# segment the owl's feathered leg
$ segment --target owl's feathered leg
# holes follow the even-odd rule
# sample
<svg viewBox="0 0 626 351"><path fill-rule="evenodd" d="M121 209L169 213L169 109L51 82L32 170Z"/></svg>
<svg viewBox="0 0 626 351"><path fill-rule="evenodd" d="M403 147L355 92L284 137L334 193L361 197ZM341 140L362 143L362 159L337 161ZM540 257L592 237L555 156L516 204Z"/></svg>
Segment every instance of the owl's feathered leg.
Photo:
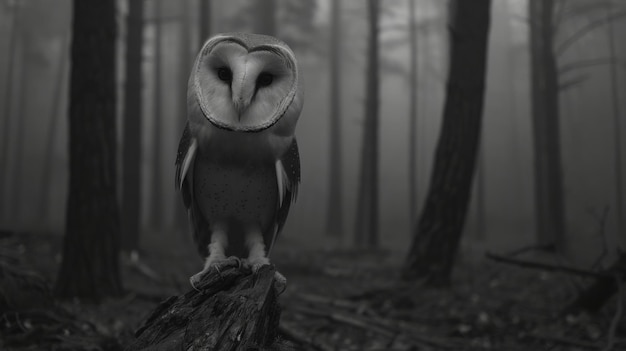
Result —
<svg viewBox="0 0 626 351"><path fill-rule="evenodd" d="M246 237L246 243L249 253L246 263L250 265L253 272L257 272L262 266L271 264L266 254L266 250L262 233L257 230L250 230ZM286 278L280 273L277 270L274 277L278 287L282 291L286 285Z"/></svg>
<svg viewBox="0 0 626 351"><path fill-rule="evenodd" d="M198 290L196 287L197 283L201 280L202 276L206 273L213 267L219 271L221 267L235 264L241 267L241 263L238 258L234 257L227 258L225 255L225 250L228 245L228 240L225 227L215 226L212 231L210 244L208 245L209 255L205 260L205 262L203 270L190 277L190 283L194 289Z"/></svg>

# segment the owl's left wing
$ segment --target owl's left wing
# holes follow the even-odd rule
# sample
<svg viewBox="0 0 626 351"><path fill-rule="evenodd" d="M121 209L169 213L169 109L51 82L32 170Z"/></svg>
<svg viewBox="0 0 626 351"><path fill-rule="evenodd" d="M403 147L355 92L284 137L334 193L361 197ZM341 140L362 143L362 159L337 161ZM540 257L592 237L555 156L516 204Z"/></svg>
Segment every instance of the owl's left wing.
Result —
<svg viewBox="0 0 626 351"><path fill-rule="evenodd" d="M290 209L291 203L295 201L298 192L298 188L300 181L300 163L298 147L295 137L290 147L286 153L281 158L276 161L276 169L279 193L279 200L276 218L276 230L274 240L281 231L284 225Z"/></svg>

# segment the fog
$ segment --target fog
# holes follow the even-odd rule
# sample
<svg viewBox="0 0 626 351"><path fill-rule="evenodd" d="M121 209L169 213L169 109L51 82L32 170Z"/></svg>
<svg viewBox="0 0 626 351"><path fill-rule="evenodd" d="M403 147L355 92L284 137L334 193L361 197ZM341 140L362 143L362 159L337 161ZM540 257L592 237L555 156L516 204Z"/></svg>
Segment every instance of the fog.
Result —
<svg viewBox="0 0 626 351"><path fill-rule="evenodd" d="M68 93L71 1L30 0L26 1L3 1L0 7L0 160L1 174L0 228L63 235L68 184ZM344 0L342 13L341 92L341 150L329 150L329 63L328 52L330 7L328 0L317 0L311 20L312 31L298 29L285 11L286 0L281 0L276 18L277 36L285 39L295 50L305 80L305 103L296 133L300 149L302 181L297 202L293 205L280 246L298 242L312 248L351 248L353 241L364 111L367 31L365 1ZM506 251L532 244L535 239L533 136L530 102L529 38L527 7L525 0L493 0L487 79L479 162L461 250L471 256L487 250ZM407 4L403 0L384 0L381 25L380 168L380 245L403 256L413 234L412 225L420 213L409 213L408 173L409 99L417 99L417 201L420 211L428 189L442 113L447 75L448 38L446 1L418 0L418 95L409 97L408 83ZM610 247L626 249L626 233L617 233L616 146L609 64L600 62L609 58L607 27L601 26L583 36L557 58L559 67L597 61L562 73L560 126L569 260L584 264L596 258L602 249L604 231ZM175 208L182 208L182 201L174 189L174 162L184 118L180 102L189 72L181 72L182 35L189 36L191 61L199 49L197 5L197 1L189 1L187 20L183 20L181 1L165 0L162 14L161 41L161 99L155 104L154 84L155 32L153 3L147 0L143 55L142 241L178 237L187 229L174 226ZM324 234L329 183L328 174L329 154L342 153L343 237L330 239ZM251 30L245 8L247 0L212 2L212 33ZM616 40L620 132L626 132L626 76L625 71L626 40ZM555 35L559 44L602 14L590 13L563 20ZM119 112L123 101L124 7L119 11ZM621 16L613 25L616 39L626 35L626 21ZM155 109L160 109L162 134L157 138L153 134ZM161 195L152 194L156 161L159 166ZM118 171L121 175L121 117L118 113ZM621 168L626 164L626 143L621 142ZM153 211L155 201L164 215L156 218ZM154 143L160 143L162 153L154 154ZM607 209L606 226L598 218Z"/></svg>

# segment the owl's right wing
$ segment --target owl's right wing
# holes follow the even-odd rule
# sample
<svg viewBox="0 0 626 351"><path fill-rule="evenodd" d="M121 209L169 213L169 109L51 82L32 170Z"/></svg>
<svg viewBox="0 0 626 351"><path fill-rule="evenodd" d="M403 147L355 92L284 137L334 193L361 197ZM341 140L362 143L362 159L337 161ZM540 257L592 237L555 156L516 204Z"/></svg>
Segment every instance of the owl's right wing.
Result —
<svg viewBox="0 0 626 351"><path fill-rule="evenodd" d="M204 257L208 256L208 245L210 242L209 225L201 214L202 212L194 196L193 179L193 171L198 145L197 140L192 136L187 122L179 144L176 161L175 186L178 191L180 191L185 205L191 226L193 237L200 255Z"/></svg>
<svg viewBox="0 0 626 351"><path fill-rule="evenodd" d="M193 138L189 129L189 125L187 121L178 148L176 161L175 184L176 189L180 191L186 208L189 209L191 205L193 188L192 187L192 178L193 172L189 172L194 162L197 149L197 140Z"/></svg>

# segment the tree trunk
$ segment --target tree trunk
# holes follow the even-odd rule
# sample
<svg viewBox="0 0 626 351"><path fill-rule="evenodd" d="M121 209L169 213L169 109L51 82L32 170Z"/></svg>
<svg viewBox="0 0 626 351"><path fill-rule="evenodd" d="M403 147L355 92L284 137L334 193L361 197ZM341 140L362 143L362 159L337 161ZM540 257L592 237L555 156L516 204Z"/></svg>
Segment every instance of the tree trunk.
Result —
<svg viewBox="0 0 626 351"><path fill-rule="evenodd" d="M7 212L12 220L19 223L21 214L20 212L22 196L22 171L24 158L27 156L24 153L24 145L26 141L25 132L26 120L28 119L27 108L30 104L29 98L30 80L30 76L27 62L29 58L27 53L30 46L30 37L26 36L21 41L21 45L20 82L19 89L18 102L15 121L16 126L13 155L14 160L11 184L10 207Z"/></svg>
<svg viewBox="0 0 626 351"><path fill-rule="evenodd" d="M46 154L42 168L42 184L40 193L42 197L38 205L38 210L39 218L44 220L48 219L51 184L53 169L54 148L57 132L57 128L59 124L58 120L61 116L62 97L66 89L67 79L67 67L69 63L68 57L69 51L68 44L70 35L66 35L63 40L56 80L56 88L53 94L52 106L50 110L50 122L45 141L45 154Z"/></svg>
<svg viewBox="0 0 626 351"><path fill-rule="evenodd" d="M254 29L257 34L263 34L272 36L276 36L276 21L275 17L276 11L276 0L255 0L256 4L255 7L254 24Z"/></svg>
<svg viewBox="0 0 626 351"><path fill-rule="evenodd" d="M418 95L417 86L418 77L417 62L418 58L417 53L417 35L416 0L409 0L409 26L410 70L409 77L410 81L409 96L410 103L409 108L409 174L409 217L412 231L414 228L415 216L417 216L417 202L418 198L417 187L417 104Z"/></svg>
<svg viewBox="0 0 626 351"><path fill-rule="evenodd" d="M63 257L56 286L56 294L62 297L76 297L95 298L118 295L122 292L118 263L120 226L116 195L115 128L115 67L116 13L114 0L104 0L93 2L75 0L73 4L73 40L71 50L71 66L69 125L69 192L66 216L66 233L64 238Z"/></svg>
<svg viewBox="0 0 626 351"><path fill-rule="evenodd" d="M162 137L161 88L162 84L161 67L161 32L162 0L156 0L153 4L154 14L155 37L154 50L154 79L153 98L154 110L153 143L152 148L153 152L152 175L152 188L151 192L152 196L151 207L152 219L151 221L155 228L160 228L162 224L162 201L163 197L162 186L162 177L161 158L163 154L162 147Z"/></svg>
<svg viewBox="0 0 626 351"><path fill-rule="evenodd" d="M622 181L622 137L621 135L623 128L620 121L621 117L619 93L620 89L618 80L619 74L617 68L616 63L612 62L609 66L611 81L612 104L614 141L614 172L616 193L617 227L618 236L622 238L626 237L626 222L623 196L624 192ZM607 18L609 50L609 58L612 60L618 60L615 45L614 24L612 19L613 3L609 1L608 6Z"/></svg>
<svg viewBox="0 0 626 351"><path fill-rule="evenodd" d="M365 119L362 147L361 164L361 173L358 197L356 223L356 232L355 237L357 245L373 248L378 247L378 139L379 117L379 51L378 47L379 21L379 0L368 0L368 42L366 80Z"/></svg>
<svg viewBox="0 0 626 351"><path fill-rule="evenodd" d="M556 249L563 252L565 243L565 231L562 174L560 148L558 76L555 57L553 51L553 33L554 0L529 0L531 60L531 92L533 121L535 177L535 194L537 246L555 245Z"/></svg>
<svg viewBox="0 0 626 351"><path fill-rule="evenodd" d="M211 17L212 13L211 8L211 0L199 0L199 12L200 10L199 18L199 22L200 27L199 34L199 48L203 48L202 47L204 43L211 35L211 23L212 25Z"/></svg>
<svg viewBox="0 0 626 351"><path fill-rule="evenodd" d="M441 132L437 146L430 188L427 196L424 210L421 215L403 272L403 278L412 280L423 279L427 285L449 285L450 278L468 207L480 138L486 70L488 36L490 20L490 0L479 0L473 1L453 0L450 4L450 64Z"/></svg>
<svg viewBox="0 0 626 351"><path fill-rule="evenodd" d="M482 149L482 143L479 142L477 157L476 184L476 240L484 240L486 237L486 214L485 191L486 184L485 183L485 171L484 152Z"/></svg>
<svg viewBox="0 0 626 351"><path fill-rule="evenodd" d="M122 232L122 249L127 252L138 251L139 243L141 208L141 162L142 128L141 124L142 114L142 59L143 37L143 23L144 1L140 0L129 1L129 11L127 19L127 35L125 64L125 73L126 81L124 94L123 163L122 214L121 218Z"/></svg>
<svg viewBox="0 0 626 351"><path fill-rule="evenodd" d="M326 231L329 236L338 238L342 236L343 228L342 193L342 173L341 120L341 5L341 0L332 0L331 16L331 20L330 61L329 97L330 101L329 150L329 172L328 176L329 188Z"/></svg>
<svg viewBox="0 0 626 351"><path fill-rule="evenodd" d="M5 171L9 168L9 155L12 114L12 106L13 108L12 98L14 90L15 61L17 53L17 46L19 30L20 8L20 4L18 1L15 5L15 11L13 15L13 19L11 28L8 55L7 77L5 86L4 109L2 135L2 145L0 161L0 167L3 171L0 174L0 220L3 220L2 215L6 215L7 210L5 206L6 191L5 184L9 172Z"/></svg>

